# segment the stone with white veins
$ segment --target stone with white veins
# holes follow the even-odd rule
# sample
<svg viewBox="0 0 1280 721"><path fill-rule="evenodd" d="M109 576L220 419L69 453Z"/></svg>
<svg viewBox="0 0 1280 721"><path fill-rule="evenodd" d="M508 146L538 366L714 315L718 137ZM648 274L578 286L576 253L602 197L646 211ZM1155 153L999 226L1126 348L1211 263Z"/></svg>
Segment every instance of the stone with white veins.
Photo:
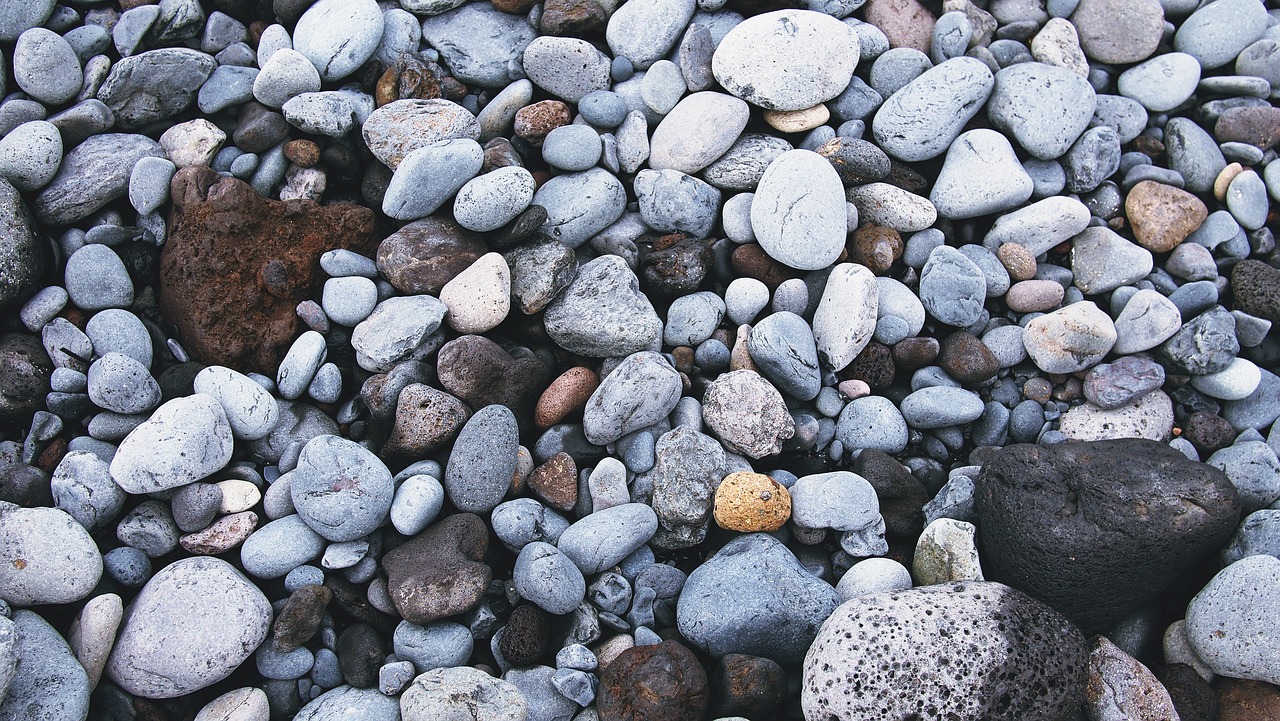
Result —
<svg viewBox="0 0 1280 721"><path fill-rule="evenodd" d="M864 265L842 263L834 267L829 275L821 298L814 312L811 323L818 354L826 369L837 372L845 368L869 343L875 331L881 291L876 278Z"/></svg>
<svg viewBox="0 0 1280 721"><path fill-rule="evenodd" d="M874 139L886 153L900 160L914 162L933 158L944 153L966 124L983 106L994 88L994 77L987 65L974 58L960 57L948 60L928 70L889 97L880 108L871 123Z"/></svg>
<svg viewBox="0 0 1280 721"><path fill-rule="evenodd" d="M622 4L610 15L605 31L605 38L614 57L626 57L636 69L648 69L656 61L665 57L685 30L697 7L695 0L632 0Z"/></svg>
<svg viewBox="0 0 1280 721"><path fill-rule="evenodd" d="M604 379L588 400L583 412L583 430L588 442L603 446L629 433L659 423L674 410L682 392L680 376L673 366L657 353L649 351L630 354Z"/></svg>
<svg viewBox="0 0 1280 721"><path fill-rule="evenodd" d="M232 458L234 443L230 423L218 400L204 393L172 399L163 404L144 422L132 430L120 444L110 466L112 478L127 492L138 495L156 492L178 487L202 479L223 468Z"/></svg>
<svg viewBox="0 0 1280 721"><path fill-rule="evenodd" d="M649 168L656 170L669 169L691 174L700 171L725 154L739 138L749 119L749 105L742 100L724 93L705 91L691 94L680 101L663 119L654 130L650 142Z"/></svg>
<svg viewBox="0 0 1280 721"><path fill-rule="evenodd" d="M447 283L440 291L439 298L448 308L447 322L453 329L465 334L477 334L486 332L498 326L508 315L511 305L511 273L507 263L501 254L490 252L481 257Z"/></svg>
<svg viewBox="0 0 1280 721"><path fill-rule="evenodd" d="M1089 368L1102 360L1116 343L1118 334L1112 319L1091 301L1080 301L1053 312L1032 319L1025 327L1023 339L1026 350L1037 367L1047 373L1069 374Z"/></svg>
<svg viewBox="0 0 1280 721"><path fill-rule="evenodd" d="M383 14L375 0L319 0L308 8L298 20L293 32L293 49L301 53L311 61L325 81L339 80L351 74L368 60L378 48L384 29Z"/></svg>
<svg viewBox="0 0 1280 721"><path fill-rule="evenodd" d="M1066 69L1042 63L1021 63L1004 68L995 75L995 86L986 110L994 126L1006 132L1033 156L1042 159L1052 159L1063 155L1090 124L1096 104L1095 92L1086 79Z"/></svg>
<svg viewBox="0 0 1280 721"><path fill-rule="evenodd" d="M860 56L859 42L850 27L828 15L807 10L788 9L760 14L743 21L727 33L719 43L712 57L712 71L717 81L730 93L754 105L770 110L792 111L805 109L836 97L848 86Z"/></svg>
<svg viewBox="0 0 1280 721"><path fill-rule="evenodd" d="M983 240L983 245L993 252L1006 243L1015 242L1024 246L1030 255L1037 256L1045 252L1085 230L1091 217L1088 207L1077 199L1066 196L1053 196L1036 202L1014 211L1003 214L997 219Z"/></svg>
<svg viewBox="0 0 1280 721"><path fill-rule="evenodd" d="M0 598L12 604L22 606L69 603L85 598L98 582L103 570L102 558L96 545L83 526L61 509L43 507L25 508L0 500Z"/></svg>
<svg viewBox="0 0 1280 721"><path fill-rule="evenodd" d="M775 260L797 270L816 270L827 267L837 259L843 249L848 226L844 189L836 171L825 158L809 150L793 150L784 153L770 163L760 181L751 205L751 227L762 249Z"/></svg>
<svg viewBox="0 0 1280 721"><path fill-rule="evenodd" d="M271 605L259 589L227 562L213 557L199 556L178 560L161 569L147 583L127 609L125 621L107 664L106 676L129 693L149 699L175 698L205 688L231 675L267 637L272 617Z"/></svg>
<svg viewBox="0 0 1280 721"><path fill-rule="evenodd" d="M987 129L976 129L961 134L951 145L930 195L930 200L941 217L953 219L966 219L1011 209L1019 206L1031 197L1034 187L1032 179L1023 168L1007 138L999 132Z"/></svg>
<svg viewBox="0 0 1280 721"><path fill-rule="evenodd" d="M916 232L930 227L937 221L938 213L932 203L926 198L888 183L876 182L849 188L846 193L847 200L857 209L859 221L888 227L901 232Z"/></svg>

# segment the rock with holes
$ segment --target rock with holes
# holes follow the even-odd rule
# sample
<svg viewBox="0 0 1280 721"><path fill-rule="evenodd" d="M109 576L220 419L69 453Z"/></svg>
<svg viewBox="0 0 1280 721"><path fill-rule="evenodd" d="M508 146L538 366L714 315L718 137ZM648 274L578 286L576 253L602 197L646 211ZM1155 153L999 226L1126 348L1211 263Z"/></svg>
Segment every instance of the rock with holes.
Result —
<svg viewBox="0 0 1280 721"><path fill-rule="evenodd" d="M806 718L870 721L899 721L905 719L985 719L991 721L1056 721L1067 717L1083 701L1087 670L1087 649L1084 636L1063 616L1035 599L997 582L963 581L860 596L842 604L823 625L804 659L801 702Z"/></svg>

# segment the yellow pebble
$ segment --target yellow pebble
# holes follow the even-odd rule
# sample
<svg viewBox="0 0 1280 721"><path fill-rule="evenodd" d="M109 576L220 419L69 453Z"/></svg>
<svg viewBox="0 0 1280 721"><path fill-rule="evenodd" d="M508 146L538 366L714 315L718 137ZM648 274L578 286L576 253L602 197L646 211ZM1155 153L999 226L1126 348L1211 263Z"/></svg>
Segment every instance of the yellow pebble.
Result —
<svg viewBox="0 0 1280 721"><path fill-rule="evenodd" d="M823 104L818 104L809 108L792 111L784 111L764 110L763 117L766 123L778 130L785 133L791 133L806 132L826 123L830 116L829 109Z"/></svg>
<svg viewBox="0 0 1280 721"><path fill-rule="evenodd" d="M1226 194L1232 180L1245 169L1239 162L1234 162L1227 165L1219 174L1215 180L1213 187L1213 195L1220 201L1225 202Z"/></svg>
<svg viewBox="0 0 1280 721"><path fill-rule="evenodd" d="M728 530L744 532L769 532L781 528L791 515L791 500L787 489L769 476L750 472L736 472L725 477L715 492L713 512L717 525Z"/></svg>

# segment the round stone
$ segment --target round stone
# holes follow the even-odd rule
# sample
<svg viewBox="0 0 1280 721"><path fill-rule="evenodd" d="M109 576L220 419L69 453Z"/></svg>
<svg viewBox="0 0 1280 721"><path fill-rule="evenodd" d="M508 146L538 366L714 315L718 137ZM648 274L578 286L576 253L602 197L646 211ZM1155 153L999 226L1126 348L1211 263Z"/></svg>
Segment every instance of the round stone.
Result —
<svg viewBox="0 0 1280 721"><path fill-rule="evenodd" d="M785 265L801 270L817 270L826 267L836 260L843 248L847 227L847 215L843 186L836 171L825 158L809 150L793 150L782 154L771 162L761 178L751 205L751 227L758 241L768 255Z"/></svg>
<svg viewBox="0 0 1280 721"><path fill-rule="evenodd" d="M849 26L826 14L805 10L780 10L754 16L738 24L722 38L712 58L712 71L717 81L732 94L754 105L770 110L801 110L834 98L848 86L859 57L858 42Z"/></svg>
<svg viewBox="0 0 1280 721"><path fill-rule="evenodd" d="M383 463L367 449L352 441L331 435L322 435L311 440L303 448L291 477L291 495L294 506L304 521L317 533L331 541L338 542L351 541L369 534L386 520L394 494L391 474Z"/></svg>
<svg viewBox="0 0 1280 721"><path fill-rule="evenodd" d="M715 491L713 513L717 525L728 530L743 532L772 532L782 527L791 515L791 499L787 489L767 475L749 472L735 472L725 477Z"/></svg>

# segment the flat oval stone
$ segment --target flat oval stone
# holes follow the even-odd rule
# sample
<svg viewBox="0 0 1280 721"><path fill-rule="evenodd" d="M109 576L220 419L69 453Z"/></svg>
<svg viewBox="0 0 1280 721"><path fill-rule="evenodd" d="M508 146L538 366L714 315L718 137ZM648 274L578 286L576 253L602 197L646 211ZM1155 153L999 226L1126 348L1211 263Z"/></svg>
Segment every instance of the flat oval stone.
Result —
<svg viewBox="0 0 1280 721"><path fill-rule="evenodd" d="M761 178L751 205L751 225L758 242L768 255L787 266L801 270L819 270L834 262L843 248L847 227L844 190L838 174L825 158L809 150L793 150L782 154L771 162Z"/></svg>
<svg viewBox="0 0 1280 721"><path fill-rule="evenodd" d="M966 389L946 386L930 386L915 391L902 400L901 412L908 424L916 428L927 429L960 425L977 420L984 412L984 404L978 395Z"/></svg>
<svg viewBox="0 0 1280 721"><path fill-rule="evenodd" d="M692 94L682 99L663 119L654 130L650 142L649 168L656 170L669 169L692 174L704 169L726 153L739 138L749 119L749 105L740 99L724 93L705 91Z"/></svg>
<svg viewBox="0 0 1280 721"><path fill-rule="evenodd" d="M196 557L177 560L157 572L134 599L107 664L106 676L132 694L151 699L175 698L209 686L229 676L267 637L272 616L271 606L262 592L226 561L211 557Z"/></svg>
<svg viewBox="0 0 1280 721"><path fill-rule="evenodd" d="M1069 70L1042 63L1020 63L1003 69L995 75L994 86L987 108L987 114L998 129L1005 131L1034 157L1042 159L1056 158L1064 154L1089 125L1096 106L1096 94L1086 79Z"/></svg>
<svg viewBox="0 0 1280 721"><path fill-rule="evenodd" d="M542 36L530 42L523 54L523 66L530 80L549 93L571 103L577 103L590 92L609 89L611 60L584 39L563 37Z"/></svg>
<svg viewBox="0 0 1280 721"><path fill-rule="evenodd" d="M213 72L217 64L212 56L187 48L162 48L123 58L113 65L109 74L98 90L97 98L114 113L116 129L132 130L173 116L189 108L195 101L198 90ZM131 163L123 168L127 173Z"/></svg>
<svg viewBox="0 0 1280 721"><path fill-rule="evenodd" d="M417 148L405 154L396 168L385 192L382 207L384 213L397 220L415 220L432 214L480 171L484 162L484 151L476 141L469 138L453 138Z"/></svg>
<svg viewBox="0 0 1280 721"><path fill-rule="evenodd" d="M1235 678L1251 679L1272 684L1280 682L1280 656L1277 652L1275 627L1269 621L1271 614L1280 604L1276 583L1280 576L1280 559L1267 555L1254 555L1237 561L1221 571L1191 600L1186 612L1186 633L1192 649L1214 672Z"/></svg>
<svg viewBox="0 0 1280 721"><path fill-rule="evenodd" d="M1117 80L1117 89L1121 95L1137 101L1150 111L1155 112L1169 111L1185 102L1194 92L1200 80L1201 64L1191 55L1179 51L1159 55L1139 65L1132 67L1120 74Z"/></svg>
<svg viewBox="0 0 1280 721"><path fill-rule="evenodd" d="M1156 51L1164 32L1164 9L1160 0L1081 0L1069 18L1077 31L1081 48L1089 58L1102 63L1122 65L1139 62L1149 57Z"/></svg>
<svg viewBox="0 0 1280 721"><path fill-rule="evenodd" d="M915 232L931 227L937 221L937 210L927 198L885 182L875 182L849 188L845 198L857 208L859 221L884 226L902 232Z"/></svg>
<svg viewBox="0 0 1280 721"><path fill-rule="evenodd" d="M0 716L16 719L39 719L51 721L78 721L89 716L91 682L81 663L61 635L37 613L20 608L12 613L12 622L7 618L0 622L0 644L6 651L6 664L10 673L0 672L0 687L8 691L0 706Z"/></svg>
<svg viewBox="0 0 1280 721"><path fill-rule="evenodd" d="M377 49L384 30L383 15L375 0L320 0L308 8L298 20L293 32L293 49L301 53L311 61L325 81L339 80L351 74L368 60Z"/></svg>
<svg viewBox="0 0 1280 721"><path fill-rule="evenodd" d="M145 157L164 158L164 151L158 143L143 135L133 134L110 133L91 136L70 150L62 160L59 170L52 180L35 198L31 209L39 221L53 225L67 225L89 216L114 200L122 197L127 193L132 168L137 161Z"/></svg>
<svg viewBox="0 0 1280 721"><path fill-rule="evenodd" d="M112 478L129 493L144 494L175 488L201 479L223 468L232 458L234 442L229 421L217 400L212 396L196 394L175 399L162 404L149 419L133 429L120 444L110 466Z"/></svg>
<svg viewBox="0 0 1280 721"><path fill-rule="evenodd" d="M794 313L783 311L767 316L751 329L747 342L751 358L760 369L761 373L785 394L800 400L813 400L821 388L821 374L816 347L811 329L804 319Z"/></svg>
<svg viewBox="0 0 1280 721"><path fill-rule="evenodd" d="M458 104L445 99L403 99L386 104L371 113L362 125L362 136L369 150L383 163L394 171L406 155L415 150L440 141L462 138L478 140L480 136L480 126L475 116Z"/></svg>
<svg viewBox="0 0 1280 721"><path fill-rule="evenodd" d="M536 189L536 183L531 173L521 166L505 166L475 177L462 186L459 190L453 204L454 219L463 227L476 232L487 232L495 230L512 221L532 203Z"/></svg>
<svg viewBox="0 0 1280 721"><path fill-rule="evenodd" d="M738 24L720 41L712 58L712 71L717 81L732 94L754 105L770 110L801 110L834 98L848 85L859 58L859 46L851 28L828 15L807 10L780 10L755 16Z"/></svg>
<svg viewBox="0 0 1280 721"><path fill-rule="evenodd" d="M1052 196L1000 216L995 222L983 241L983 246L996 252L1005 243L1018 243L1034 258L1085 230L1091 217L1088 207L1077 199L1064 196Z"/></svg>
<svg viewBox="0 0 1280 721"><path fill-rule="evenodd" d="M34 27L20 34L13 49L13 73L18 86L32 98L52 106L61 105L73 99L80 89L82 77L80 60L73 48L61 35L45 28Z"/></svg>
<svg viewBox="0 0 1280 721"><path fill-rule="evenodd" d="M52 508L23 508L0 500L0 597L12 604L23 606L68 603L87 597L102 576L103 565L100 552L84 527L63 510Z"/></svg>
<svg viewBox="0 0 1280 721"><path fill-rule="evenodd" d="M922 302L931 315L946 324L964 328L974 324L982 314L986 296L986 281L977 265L964 254L954 247L943 245L933 249L921 272L919 294Z"/></svg>
<svg viewBox="0 0 1280 721"><path fill-rule="evenodd" d="M602 168L593 168L583 172L559 175L542 184L534 195L533 203L545 209L548 217L543 226L543 233L575 249L617 220L625 210L627 197L623 185L612 173Z"/></svg>
<svg viewBox="0 0 1280 721"><path fill-rule="evenodd" d="M1199 9L1183 21L1173 39L1173 48L1177 51L1189 54L1205 69L1217 68L1232 62L1244 49L1262 36L1270 23L1266 8L1252 0L1219 0L1219 4L1207 5Z"/></svg>
<svg viewBox="0 0 1280 721"><path fill-rule="evenodd" d="M1138 352L1156 347L1175 334L1182 327L1182 318L1179 310L1167 297L1153 289L1141 289L1131 297L1115 320L1117 339L1113 349L1117 353L1126 354Z"/></svg>
<svg viewBox="0 0 1280 721"><path fill-rule="evenodd" d="M596 574L615 565L649 541L658 530L657 515L650 506L642 503L627 503L597 511L574 523L561 534L556 544L559 550L571 559L584 575Z"/></svg>
<svg viewBox="0 0 1280 721"><path fill-rule="evenodd" d="M614 57L624 57L631 61L634 69L645 70L667 55L686 28L697 7L695 0L639 0L622 4L610 15L605 31L605 38Z"/></svg>
<svg viewBox="0 0 1280 721"><path fill-rule="evenodd" d="M818 355L826 368L837 372L848 366L869 343L875 331L880 303L880 288L874 275L864 266L848 263L843 263L833 268L828 278L821 298L812 316L812 329Z"/></svg>
<svg viewBox="0 0 1280 721"><path fill-rule="evenodd" d="M422 40L438 51L452 75L463 82L496 89L506 87L513 80L512 69L537 34L523 16L501 11L487 3L466 3L449 11L421 18Z"/></svg>
<svg viewBox="0 0 1280 721"><path fill-rule="evenodd" d="M394 494L391 473L381 461L367 449L353 441L330 435L322 435L311 440L303 448L292 476L290 492L293 504L304 521L320 535L333 542L351 541L366 536L382 524L388 514Z"/></svg>
<svg viewBox="0 0 1280 721"><path fill-rule="evenodd" d="M443 482L450 501L461 511L482 513L490 511L499 504L511 488L515 474L519 445L519 434L515 418L510 409L500 405L489 405L477 411L462 428L455 442L446 467Z"/></svg>
<svg viewBox="0 0 1280 721"><path fill-rule="evenodd" d="M973 58L961 57L945 61L922 74L888 98L877 112L872 122L872 131L877 144L890 155L904 161L913 162L930 159L944 153L966 124L983 106L994 88L994 75L985 64Z"/></svg>

